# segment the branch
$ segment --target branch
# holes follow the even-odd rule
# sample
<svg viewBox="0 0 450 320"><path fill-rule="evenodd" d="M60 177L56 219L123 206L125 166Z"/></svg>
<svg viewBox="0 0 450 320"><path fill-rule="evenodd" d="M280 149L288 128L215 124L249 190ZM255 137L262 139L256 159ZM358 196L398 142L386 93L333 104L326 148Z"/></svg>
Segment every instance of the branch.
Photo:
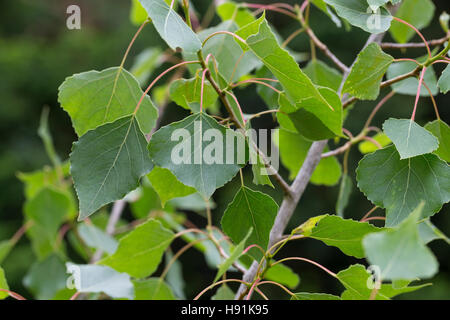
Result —
<svg viewBox="0 0 450 320"><path fill-rule="evenodd" d="M305 189L308 184L311 177L321 158L323 150L327 144L327 140L322 140L313 143L301 168L291 187L293 196L284 198L276 218L270 234L269 244L269 248L280 240L287 225L292 216ZM258 267L258 263L254 261L243 277L244 282L252 282L257 274ZM377 35L371 35L366 42L365 47L372 42L380 43L384 34L379 34ZM241 285L238 290L235 296L236 299L244 295L249 289L248 287ZM341 83L341 87L342 87L347 77L349 72L345 72L344 76ZM342 100L347 98L345 95Z"/></svg>
<svg viewBox="0 0 450 320"><path fill-rule="evenodd" d="M403 43L405 44L399 43L381 43L380 45L382 49L397 49L418 48L422 48L426 46L424 42L421 42L417 43ZM428 46L438 46L442 45L447 41L449 40L450 36L450 34L442 38L429 41L427 41Z"/></svg>

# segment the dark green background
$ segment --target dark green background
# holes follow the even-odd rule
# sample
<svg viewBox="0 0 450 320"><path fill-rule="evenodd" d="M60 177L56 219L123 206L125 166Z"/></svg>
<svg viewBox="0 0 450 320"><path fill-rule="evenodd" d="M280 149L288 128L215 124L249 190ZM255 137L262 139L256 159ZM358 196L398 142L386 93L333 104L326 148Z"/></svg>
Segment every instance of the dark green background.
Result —
<svg viewBox="0 0 450 320"><path fill-rule="evenodd" d="M0 211L0 240L8 238L22 225L23 186L15 175L19 171L25 172L35 170L49 163L42 144L36 133L42 108L46 105L50 107L50 126L59 156L67 158L73 142L76 138L68 116L57 104L57 89L66 77L76 73L94 69L98 70L118 65L129 42L137 27L132 25L129 20L130 0L87 0L83 1L49 0L0 1ZM344 63L350 64L363 45L368 35L355 27L349 32L337 28L326 16L314 9L311 18L311 24L316 33ZM311 258L337 272L358 261L344 255L336 249L311 240L302 240L288 245L281 255L291 256L295 255ZM292 226L298 225L309 217L334 212L338 187L327 188L310 185L302 198L292 221ZM446 244L441 241L435 241L430 245L440 261L440 273L430 281L435 285L413 293L403 295L402 298L421 299L450 299L450 253ZM214 279L215 271L208 269L199 253L193 250L181 257L187 284L186 295L191 298ZM12 289L24 295L29 296L21 284L21 280L34 259L29 243L24 238L3 264ZM291 265L302 279L298 291L313 291L339 294L342 289L339 283L313 266L297 263ZM415 97L395 96L378 114L373 124L379 126L388 117L408 118L411 114ZM344 126L354 133L358 133L375 103L358 102ZM151 26L146 28L135 44L126 65L130 67L134 55L149 46L164 45ZM349 217L360 218L373 205L355 188L345 215ZM218 206L213 212L216 223L240 184L235 180L215 194L214 198ZM264 110L264 103L256 97L252 88L236 93L246 114ZM68 30L65 25L66 9L69 4L78 4L81 8L82 30ZM268 18L284 37L298 28L297 24L279 14L268 13ZM422 33L429 39L439 38L444 35L437 21L438 16L448 5L448 0L434 1L437 11L433 24ZM422 125L435 119L430 99L421 98L416 121ZM450 227L449 205L431 220L447 234ZM440 95L436 98L443 121L450 122L449 96ZM182 118L186 113L171 103L163 120L163 124ZM291 48L301 52L309 52L309 41L303 34L292 43ZM424 48L406 52L388 51L396 57L415 57L425 54ZM255 127L273 128L277 125L268 116L255 121ZM350 156L350 171L354 177L354 169L361 156L355 147ZM286 297L279 290L266 287L265 292L274 297ZM270 193L280 204L282 194L264 186L263 191ZM209 1L193 1L200 13L204 12ZM189 212L190 218L201 225L205 220ZM245 171L247 184L252 187L250 170ZM287 172L282 169L281 174L287 177ZM443 68L435 67L439 73ZM301 1L288 1L295 4Z"/></svg>

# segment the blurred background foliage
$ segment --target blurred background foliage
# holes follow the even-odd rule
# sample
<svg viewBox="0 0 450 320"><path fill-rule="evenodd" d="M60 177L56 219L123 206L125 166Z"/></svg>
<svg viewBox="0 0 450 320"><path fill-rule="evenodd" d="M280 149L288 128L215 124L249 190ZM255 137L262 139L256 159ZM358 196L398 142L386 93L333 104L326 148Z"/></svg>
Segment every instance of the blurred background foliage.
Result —
<svg viewBox="0 0 450 320"><path fill-rule="evenodd" d="M41 112L44 106L50 106L49 124L57 151L62 159L66 159L76 138L69 117L57 104L58 87L68 75L93 69L98 70L119 65L125 50L137 27L129 21L131 1L117 0L39 0L0 1L0 136L1 140L0 157L0 241L11 237L23 223L23 205L25 200L22 183L17 179L17 173L37 170L50 163L37 132ZM338 28L324 15L314 8L311 13L311 25L320 39L346 64L350 64L365 42L368 34L355 27L348 31ZM287 256L298 255L313 259L337 272L358 261L342 254L339 250L309 239L298 242L289 243L281 254ZM325 187L309 185L292 219L291 226L297 226L310 217L326 213L334 213L339 186ZM430 281L434 285L412 293L401 295L400 299L450 299L450 251L443 241L434 241L430 246L440 261L440 273ZM29 242L25 236L4 261L3 265L11 288L27 297L33 297L22 283L35 258ZM181 257L186 297L191 298L210 283L215 275L215 271L208 268L199 251L191 250ZM342 291L341 285L312 266L296 263L289 266L301 277L299 291L322 292L338 294ZM379 127L387 117L409 118L412 111L414 96L395 95L376 116L374 124ZM343 125L353 133L358 133L373 107L375 102L358 102ZM152 26L148 26L138 39L125 66L130 68L136 55L149 47L160 46L165 47ZM240 182L236 180L217 191L213 198L217 205L213 212L215 223L219 223L222 213L239 187ZM354 187L346 213L347 218L361 218L373 205ZM236 92L245 113L254 113L265 109L264 102L256 96L253 86ZM422 32L428 40L444 36L437 18L443 10L448 8L448 0L434 0L436 14L431 25ZM267 13L268 19L285 38L299 27L278 13ZM72 3L81 7L81 30L67 30L66 25L66 9ZM430 98L421 98L416 121L422 125L435 118ZM450 228L450 208L448 204L432 220L437 227L447 233ZM162 125L187 116L187 111L172 103L167 107ZM436 99L442 119L448 123L450 118L449 96L438 95ZM289 46L297 52L309 53L309 41L305 35L300 35ZM416 57L424 54L423 48L405 51L387 51L396 57ZM274 128L278 125L269 117L255 119L254 128ZM362 155L353 147L350 157L350 173L354 181L354 170ZM281 190L252 186L272 195L279 204L282 198ZM193 4L201 16L206 12L210 1L196 0ZM205 225L204 217L190 211L185 211L190 220L200 226ZM277 289L266 292L273 297L286 297ZM247 168L244 173L247 184L251 186L251 170ZM178 240L173 248L181 247L184 243ZM281 168L281 174L287 178L288 172ZM216 25L220 21L216 16L211 24ZM131 219L131 214L127 211L124 219ZM318 52L319 59L329 61ZM393 41L388 34L386 41ZM263 4L271 1L257 1ZM436 66L436 72L443 70ZM412 41L420 41L417 36ZM300 1L287 1L293 4Z"/></svg>

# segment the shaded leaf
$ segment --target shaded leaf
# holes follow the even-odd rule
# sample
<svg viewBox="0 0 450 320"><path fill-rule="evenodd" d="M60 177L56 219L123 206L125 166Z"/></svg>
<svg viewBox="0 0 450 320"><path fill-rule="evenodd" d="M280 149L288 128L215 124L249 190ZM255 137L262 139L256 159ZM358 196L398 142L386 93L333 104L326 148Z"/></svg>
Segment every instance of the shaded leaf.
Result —
<svg viewBox="0 0 450 320"><path fill-rule="evenodd" d="M234 300L234 296L235 294L226 284L222 284L224 285L221 285L214 295L213 295L211 299L214 300Z"/></svg>
<svg viewBox="0 0 450 320"><path fill-rule="evenodd" d="M141 224L128 234L120 239L118 247L114 254L105 258L98 263L109 266L120 272L125 272L134 277L139 278L143 278L148 276L155 272L162 258L164 252L173 240L173 233L169 230L163 227L159 221L151 219L145 223Z"/></svg>
<svg viewBox="0 0 450 320"><path fill-rule="evenodd" d="M450 127L446 123L441 120L436 120L425 125L425 129L431 132L434 136L438 138L439 142L439 148L433 152L437 155L443 160L450 162Z"/></svg>
<svg viewBox="0 0 450 320"><path fill-rule="evenodd" d="M396 93L414 96L418 95L417 94L417 89L419 85L419 80L413 77L398 82L392 85L392 88ZM387 79L390 80L396 77L410 72L414 70L417 66L416 62L406 61L394 63L388 68L387 75ZM429 88L433 95L437 95L439 90L437 86L437 81L436 76L434 70L431 65L426 71L424 77L424 81ZM422 84L420 95L422 97L428 97L429 93L425 86Z"/></svg>
<svg viewBox="0 0 450 320"><path fill-rule="evenodd" d="M291 300L341 300L341 298L340 297L329 294L321 293L313 293L301 292L299 293L295 293L295 295L291 297Z"/></svg>
<svg viewBox="0 0 450 320"><path fill-rule="evenodd" d="M83 223L78 226L78 232L80 237L89 247L104 251L110 254L113 254L117 248L118 244L116 240L102 230L93 225L90 225Z"/></svg>
<svg viewBox="0 0 450 320"><path fill-rule="evenodd" d="M312 80L314 84L324 87L327 87L336 91L338 90L341 84L342 78L342 74L337 70L329 66L325 63L319 60L313 59L315 60L311 60L303 70L304 73Z"/></svg>
<svg viewBox="0 0 450 320"><path fill-rule="evenodd" d="M402 160L394 146L390 146L365 156L360 162L357 171L358 187L372 203L386 209L386 226L391 227L397 225L406 218L422 200L426 201L424 206L422 219L428 217L439 211L444 203L450 202L450 173L448 165L433 154L428 154Z"/></svg>
<svg viewBox="0 0 450 320"><path fill-rule="evenodd" d="M5 273L2 267L0 267L0 289L10 290L6 280ZM0 300L7 298L9 296L7 292L0 291Z"/></svg>
<svg viewBox="0 0 450 320"><path fill-rule="evenodd" d="M395 15L397 17L413 25L419 30L428 26L432 20L434 15L435 7L431 0L403 0ZM413 38L416 34L414 30L408 26L397 21L393 21L390 29L389 30L393 38L400 43L406 43Z"/></svg>
<svg viewBox="0 0 450 320"><path fill-rule="evenodd" d="M442 73L440 78L439 79L438 84L441 93L447 94L450 89L450 65L447 65L447 66Z"/></svg>
<svg viewBox="0 0 450 320"><path fill-rule="evenodd" d="M336 214L341 217L344 217L344 212L346 207L347 207L351 193L353 189L353 185L352 180L347 174L343 174L341 180L341 184L340 182L338 197L336 205Z"/></svg>
<svg viewBox="0 0 450 320"><path fill-rule="evenodd" d="M359 142L358 147L359 151L363 154L366 154L371 153L379 149L379 146L375 144L371 141L364 141L360 143ZM385 133L381 132L379 132L374 136L372 137L382 148L391 144L391 140L389 138Z"/></svg>
<svg viewBox="0 0 450 320"><path fill-rule="evenodd" d="M268 244L270 232L277 214L278 206L274 200L269 196L260 192L252 190L246 187L241 187L225 211L221 221L223 231L236 243L240 242L247 236L249 228L253 228L253 232L248 240L248 244L256 244L260 246L265 250Z"/></svg>
<svg viewBox="0 0 450 320"><path fill-rule="evenodd" d="M299 171L303 163L312 144L312 142L304 138L300 135L283 129L278 129L276 134L279 134L279 139L275 139L275 141L279 141L279 146L281 161L285 167L289 169L290 173L289 177L292 181ZM337 184L341 175L341 166L335 157L329 157L321 160L312 175L311 180L312 184L331 186ZM291 151L295 149L295 153Z"/></svg>
<svg viewBox="0 0 450 320"><path fill-rule="evenodd" d="M30 269L24 278L23 283L26 288L32 292L34 298L38 300L46 300L53 299L58 292L66 287L66 281L68 277L64 263L64 262L58 255L52 255L40 262L35 262Z"/></svg>
<svg viewBox="0 0 450 320"><path fill-rule="evenodd" d="M336 276L346 289L341 296L341 300L369 300L374 286L372 275L363 265L355 264L344 270L340 271ZM375 300L387 300L401 294L415 291L428 285L408 286L409 281L405 281L402 286L397 286L393 283L388 283L382 284L378 291Z"/></svg>
<svg viewBox="0 0 450 320"><path fill-rule="evenodd" d="M368 260L372 265L376 265L380 270L380 278L384 280L414 280L418 278L430 278L438 272L438 263L431 250L426 247L420 239L417 222L421 217L421 213L423 206L423 202L416 210L395 229L367 235L363 240L363 244Z"/></svg>
<svg viewBox="0 0 450 320"><path fill-rule="evenodd" d="M279 283L283 285L287 286L292 289L296 288L300 282L300 277L289 267L281 263L274 266L270 267L267 271L264 276L265 279Z"/></svg>
<svg viewBox="0 0 450 320"><path fill-rule="evenodd" d="M134 288L129 275L125 273L120 273L109 267L98 265L79 265L68 262L70 263L66 263L67 273L72 274L74 280L73 283L78 292L97 293L103 292L113 298L121 298L134 299Z"/></svg>
<svg viewBox="0 0 450 320"><path fill-rule="evenodd" d="M235 22L240 28L254 21L256 19L253 15L248 9L233 2L225 2L221 4L216 8L217 13L222 20L222 21L231 20Z"/></svg>
<svg viewBox="0 0 450 320"><path fill-rule="evenodd" d="M146 280L141 280L133 281L135 293L135 300L177 300L169 286L163 281L159 278L150 278Z"/></svg>
<svg viewBox="0 0 450 320"><path fill-rule="evenodd" d="M153 166L146 149L147 143L140 129L134 116L128 116L101 126L87 133L74 143L70 157L72 174L76 191L80 202L80 211L79 220L85 219L104 205L116 200L121 199L129 192L138 187L139 179L151 170Z"/></svg>
<svg viewBox="0 0 450 320"><path fill-rule="evenodd" d="M180 79L176 80L171 83L169 91L171 99L180 106L186 109L190 110L195 113L200 111L201 91L202 84L201 77L198 73L194 78L190 79ZM203 90L203 111L210 106L214 105L218 97L216 91L208 81L205 81Z"/></svg>
<svg viewBox="0 0 450 320"><path fill-rule="evenodd" d="M176 177L167 169L156 167L147 175L154 189L158 194L161 201L162 206L164 206L168 200L175 198L184 197L189 195L195 193L195 189L191 187L185 185L178 181Z"/></svg>

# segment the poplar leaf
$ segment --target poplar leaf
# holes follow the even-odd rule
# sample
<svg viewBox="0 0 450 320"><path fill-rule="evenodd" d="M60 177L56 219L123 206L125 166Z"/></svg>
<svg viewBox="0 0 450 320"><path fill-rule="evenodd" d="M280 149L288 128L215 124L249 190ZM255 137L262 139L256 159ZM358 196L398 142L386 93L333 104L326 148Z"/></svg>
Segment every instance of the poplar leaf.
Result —
<svg viewBox="0 0 450 320"><path fill-rule="evenodd" d="M144 278L155 272L162 258L164 252L173 240L173 233L169 230L163 227L159 221L151 219L137 227L128 234L120 239L118 247L114 254L105 258L98 263L109 266L120 272L125 272L134 277L139 278Z"/></svg>
<svg viewBox="0 0 450 320"><path fill-rule="evenodd" d="M270 232L274 222L278 210L278 206L274 200L269 196L260 192L252 190L246 187L241 187L225 211L221 221L223 231L236 243L240 242L247 236L249 228L253 228L253 232L248 239L248 244L256 244L260 246L265 250L268 245Z"/></svg>
<svg viewBox="0 0 450 320"><path fill-rule="evenodd" d="M450 65L447 65L447 66L442 73L440 79L439 77L438 85L440 89L440 92L444 94L447 94L450 89Z"/></svg>
<svg viewBox="0 0 450 320"><path fill-rule="evenodd" d="M444 161L450 162L450 127L446 123L441 120L436 120L425 125L425 129L431 132L434 136L438 138L439 142L439 148L433 152L437 155Z"/></svg>
<svg viewBox="0 0 450 320"><path fill-rule="evenodd" d="M177 300L171 289L162 279L158 278L150 278L146 280L139 280L133 281L135 293L135 300Z"/></svg>
<svg viewBox="0 0 450 320"><path fill-rule="evenodd" d="M436 137L424 128L413 121L408 119L394 119L392 118L385 121L383 125L383 130L387 136L391 139L400 155L400 159L406 159L421 155L430 153L438 149L439 143Z"/></svg>
<svg viewBox="0 0 450 320"><path fill-rule="evenodd" d="M90 71L73 75L73 76L66 78L59 88L58 100L62 107L70 116L76 133L80 137L88 131L110 122L113 122L125 116L131 115L135 109L143 93L136 78L125 69L118 67L113 67L100 71ZM140 127L145 133L149 133L156 123L157 111L149 96L145 96L137 113L136 117Z"/></svg>
<svg viewBox="0 0 450 320"><path fill-rule="evenodd" d="M168 46L174 50L180 47L183 51L195 53L202 48L202 44L196 34L192 30L177 13L174 9L169 6L164 0L139 0L144 9L146 10L160 36L168 45Z"/></svg>
<svg viewBox="0 0 450 320"><path fill-rule="evenodd" d="M0 289L10 290L6 280L5 275L5 273L1 266L0 269ZM7 298L10 295L6 292L0 291L0 300Z"/></svg>
<svg viewBox="0 0 450 320"><path fill-rule="evenodd" d="M384 7L378 8L380 9L373 12L366 1L356 0L324 0L328 5L332 6L340 17L346 20L351 24L360 28L367 32L376 34L384 32L390 28L392 19L393 19L389 12Z"/></svg>
<svg viewBox="0 0 450 320"><path fill-rule="evenodd" d="M422 217L423 201L397 228L377 233L367 235L363 240L363 244L368 260L372 265L376 265L380 270L380 277L384 280L414 280L418 278L431 278L438 270L438 263L430 249L426 247L420 239L417 222Z"/></svg>
<svg viewBox="0 0 450 320"><path fill-rule="evenodd" d="M371 43L359 53L358 57L355 63L352 67L349 75L346 80L343 88L343 92L348 93L360 99L370 100L374 100L378 97L380 90L380 84L384 75L394 59L393 57L383 52L377 43Z"/></svg>
<svg viewBox="0 0 450 320"><path fill-rule="evenodd" d="M402 160L394 146L390 146L365 156L360 162L356 171L357 175L358 187L373 204L386 209L386 226L391 227L397 225L407 218L412 211L419 205L422 200L426 201L422 213L422 218L427 218L440 210L443 204L450 201L450 172L448 164L432 154L427 154Z"/></svg>
<svg viewBox="0 0 450 320"><path fill-rule="evenodd" d="M157 166L170 170L180 182L187 186L195 188L203 197L208 198L213 194L216 189L222 186L232 179L246 162L246 156L242 149L237 152L235 141L239 141L236 146L242 148L242 143L246 149L244 136L218 124L213 118L203 113L196 113L182 120L163 127L153 134L149 147L150 156ZM234 144L227 145L227 136Z"/></svg>
<svg viewBox="0 0 450 320"><path fill-rule="evenodd" d="M80 211L79 220L85 219L104 205L116 200L122 199L126 194L138 187L140 178L151 170L153 166L146 148L147 143L134 116L128 116L101 126L87 133L74 143L70 157L72 175L80 204Z"/></svg>

